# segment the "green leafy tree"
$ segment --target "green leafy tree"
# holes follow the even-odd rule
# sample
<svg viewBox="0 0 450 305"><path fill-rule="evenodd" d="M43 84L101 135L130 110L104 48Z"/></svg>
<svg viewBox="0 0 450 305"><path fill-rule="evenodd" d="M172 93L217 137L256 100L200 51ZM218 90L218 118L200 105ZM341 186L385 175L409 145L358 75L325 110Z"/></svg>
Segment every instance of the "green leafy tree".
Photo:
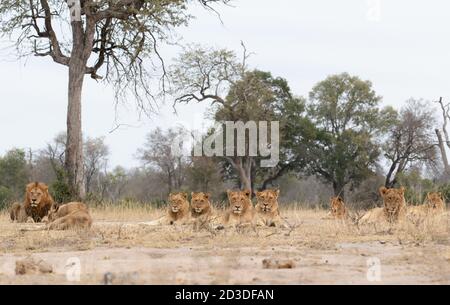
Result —
<svg viewBox="0 0 450 305"><path fill-rule="evenodd" d="M18 55L33 55L41 57L50 57L55 63L68 67L67 143L65 157L65 166L71 191L74 197L85 197L85 191L81 109L82 105L81 100L85 75L89 75L95 80L102 80L113 85L116 90L116 98L125 100L128 94L132 94L140 109L147 113L153 110L154 95L150 89L153 77L158 73L162 82L162 91L165 92L165 81L166 77L163 58L159 51L161 44L168 42L174 29L187 24L192 17L189 13L192 4L196 3L208 9L215 10L210 6L217 3L228 3L229 0L43 0L1 0L0 5L0 33L16 40ZM51 89L52 83L48 82L47 86Z"/></svg>
<svg viewBox="0 0 450 305"><path fill-rule="evenodd" d="M16 199L22 196L24 192L24 188L28 181L28 174L27 163L24 151L19 149L14 149L7 152L0 160L0 184L4 189L3 193L7 193L6 190L7 188L13 198Z"/></svg>
<svg viewBox="0 0 450 305"><path fill-rule="evenodd" d="M272 127L270 122L278 121L280 125L280 162L272 168L264 168L259 165L262 158L252 156L249 152L249 141L246 141L245 156L241 156L235 152L233 156L229 156L222 158L225 177L237 181L240 187L254 190L258 188L263 189L271 185L280 177L304 162L303 157L300 151L305 148L301 144L305 131L310 129L310 122L305 116L305 99L294 96L286 80L279 77L274 77L268 72L249 70L246 63L248 56L245 46L242 58L238 57L234 52L224 49L218 49L190 46L176 60L170 71L171 78L173 82L172 92L176 98L174 103L211 102L214 121L219 123L230 122L240 122L245 123L254 122L258 125L260 121L268 122L268 128ZM272 134L269 129L268 135Z"/></svg>
<svg viewBox="0 0 450 305"><path fill-rule="evenodd" d="M371 174L374 170L380 155L380 151L377 135L384 133L395 117L395 111L391 108L379 109L379 103L381 99L372 88L371 82L361 80L360 78L345 73L331 76L316 85L310 93L310 100L308 106L308 113L316 128L313 140L309 142L308 149L309 164L308 169L310 173L319 176L332 185L335 195L345 196L344 189L349 184L356 185Z"/></svg>

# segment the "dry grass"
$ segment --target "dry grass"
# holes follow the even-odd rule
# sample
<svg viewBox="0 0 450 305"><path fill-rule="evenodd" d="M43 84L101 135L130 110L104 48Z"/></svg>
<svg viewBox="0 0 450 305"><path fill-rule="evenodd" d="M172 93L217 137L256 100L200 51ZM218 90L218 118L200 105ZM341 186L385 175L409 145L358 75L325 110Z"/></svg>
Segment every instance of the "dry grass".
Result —
<svg viewBox="0 0 450 305"><path fill-rule="evenodd" d="M192 226L159 226L153 227L138 224L142 222L152 220L164 215L164 211L150 208L145 206L129 204L125 206L97 207L90 209L95 223L89 232L77 231L58 231L34 230L35 225L10 223L6 212L0 213L0 251L5 254L21 257L32 254L42 254L78 252L91 256L100 251L106 252L121 249L125 251L136 249L153 249L167 253L184 249L193 249L198 256L203 257L228 252L233 256L238 252L242 259L249 256L248 263L252 262L249 257L257 257L275 253L285 259L292 259L303 253L299 260L311 256L311 266L316 266L312 257L320 261L323 255L337 255L343 251L349 255L355 255L356 262L362 253L354 254L354 246L364 253L373 251L382 255L386 255L384 247L399 247L406 250L390 260L398 264L397 260L408 260L401 255L414 255L414 248L421 247L429 251L431 255L436 256L436 261L450 261L449 215L431 218L413 220L409 219L397 225L380 224L376 225L359 226L350 220L346 221L325 220L328 211L293 208L282 211L290 228L248 228L244 229L230 228L221 231L207 230L196 231ZM353 245L343 250L342 245ZM199 283L211 283L205 279ZM12 278L7 278L11 282L15 282ZM155 283L166 283L162 280ZM2 278L0 269L0 284ZM173 283L170 279L167 283Z"/></svg>

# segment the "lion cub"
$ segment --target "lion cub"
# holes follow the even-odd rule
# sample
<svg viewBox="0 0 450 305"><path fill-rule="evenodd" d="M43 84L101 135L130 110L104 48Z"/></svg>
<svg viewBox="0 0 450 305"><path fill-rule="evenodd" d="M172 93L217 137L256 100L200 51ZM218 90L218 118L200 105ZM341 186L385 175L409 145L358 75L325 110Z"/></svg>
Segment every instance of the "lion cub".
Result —
<svg viewBox="0 0 450 305"><path fill-rule="evenodd" d="M267 190L256 193L257 203L255 207L257 218L257 225L263 226L276 227L282 226L282 220L280 216L278 200L280 192L280 190Z"/></svg>
<svg viewBox="0 0 450 305"><path fill-rule="evenodd" d="M57 230L80 229L89 229L92 224L92 219L90 215L87 207L84 203L76 202L72 202L63 205L59 205L55 204L52 207L48 216L48 222L47 227L51 230Z"/></svg>
<svg viewBox="0 0 450 305"><path fill-rule="evenodd" d="M228 190L227 193L230 206L228 211L226 212L224 222L225 225L254 225L255 210L251 201L251 190L239 191L234 191Z"/></svg>

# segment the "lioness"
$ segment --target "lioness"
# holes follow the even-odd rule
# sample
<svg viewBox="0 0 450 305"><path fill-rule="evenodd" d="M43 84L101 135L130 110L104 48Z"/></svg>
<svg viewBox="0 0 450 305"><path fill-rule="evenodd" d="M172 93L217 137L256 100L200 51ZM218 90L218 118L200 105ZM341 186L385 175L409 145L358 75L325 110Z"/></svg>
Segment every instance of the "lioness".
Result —
<svg viewBox="0 0 450 305"><path fill-rule="evenodd" d="M251 201L251 190L239 191L234 191L228 190L227 193L230 206L228 211L226 212L224 222L227 225L254 225L255 210Z"/></svg>
<svg viewBox="0 0 450 305"><path fill-rule="evenodd" d="M426 198L425 203L432 212L441 213L445 211L446 207L444 197L441 192L437 192L439 193L428 193Z"/></svg>
<svg viewBox="0 0 450 305"><path fill-rule="evenodd" d="M22 223L27 222L28 217L26 213L25 209L22 204L16 202L11 206L10 211L10 218L12 222L17 221L18 223Z"/></svg>
<svg viewBox="0 0 450 305"><path fill-rule="evenodd" d="M177 193L169 195L169 201L168 218L169 224L181 223L182 224L186 223L190 218L188 195L187 193Z"/></svg>
<svg viewBox="0 0 450 305"><path fill-rule="evenodd" d="M90 215L87 207L84 203L76 202L60 205L53 205L48 217L48 222L47 227L51 230L57 230L80 229L89 229L92 224L92 219Z"/></svg>
<svg viewBox="0 0 450 305"><path fill-rule="evenodd" d="M335 219L346 219L348 215L347 209L345 205L344 200L339 196L337 197L332 197L330 200L330 208L331 216Z"/></svg>
<svg viewBox="0 0 450 305"><path fill-rule="evenodd" d="M147 222L140 223L141 225L150 226L170 225L179 224L187 224L191 219L190 211L190 207L187 193L170 193L168 200L168 209L166 215L155 220Z"/></svg>
<svg viewBox="0 0 450 305"><path fill-rule="evenodd" d="M29 220L36 222L40 222L47 216L50 209L54 202L53 199L49 193L48 187L45 183L33 182L26 186L24 202L23 205L16 203L13 204L10 210L10 217L12 221L22 222L26 222Z"/></svg>
<svg viewBox="0 0 450 305"><path fill-rule="evenodd" d="M282 220L280 216L278 198L281 190L267 190L256 193L257 203L255 207L257 218L257 225L265 226L274 227L282 226Z"/></svg>
<svg viewBox="0 0 450 305"><path fill-rule="evenodd" d="M212 205L210 201L210 194L201 192L199 193L192 192L191 197L191 214L192 218L196 219L200 218L205 220L211 216L213 211L212 210Z"/></svg>
<svg viewBox="0 0 450 305"><path fill-rule="evenodd" d="M194 226L194 230L198 230L202 228L211 229L210 225L222 227L219 221L215 221L219 219L218 218L213 208L212 204L210 200L211 195L209 193L205 193L201 192L197 193L193 192L191 195L191 215Z"/></svg>
<svg viewBox="0 0 450 305"><path fill-rule="evenodd" d="M416 206L412 206L408 208L408 215L410 216L417 217L433 215L437 215L443 213L445 210L445 202L442 193L428 193L425 200L423 205Z"/></svg>
<svg viewBox="0 0 450 305"><path fill-rule="evenodd" d="M362 224L371 223L382 221L386 221L390 223L394 223L399 221L401 219L406 215L406 203L404 195L405 191L404 186L399 189L389 189L385 187L381 187L379 191L381 196L383 200L383 208L376 208L369 211L358 221Z"/></svg>

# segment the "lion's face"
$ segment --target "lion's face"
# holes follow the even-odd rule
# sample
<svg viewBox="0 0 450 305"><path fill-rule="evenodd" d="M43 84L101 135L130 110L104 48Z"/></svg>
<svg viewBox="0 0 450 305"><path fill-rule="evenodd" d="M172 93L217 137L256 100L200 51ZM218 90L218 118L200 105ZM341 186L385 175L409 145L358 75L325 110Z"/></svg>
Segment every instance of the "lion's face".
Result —
<svg viewBox="0 0 450 305"><path fill-rule="evenodd" d="M35 208L39 206L41 202L48 200L49 196L48 190L48 186L43 183L39 183L35 182L36 183L31 183L27 185L26 189L26 193L27 201L32 206L30 207Z"/></svg>
<svg viewBox="0 0 450 305"><path fill-rule="evenodd" d="M272 212L277 210L278 208L278 199L280 192L279 190L264 190L266 191L258 192L257 191L256 196L258 204L258 205L263 212Z"/></svg>
<svg viewBox="0 0 450 305"><path fill-rule="evenodd" d="M248 208L252 205L250 197L251 196L251 192L250 190L240 191L232 191L228 190L227 192L230 205L231 208L233 213L239 215L243 214L247 209Z"/></svg>
<svg viewBox="0 0 450 305"><path fill-rule="evenodd" d="M174 213L177 213L181 211L186 205L188 195L185 193L177 193L175 194L170 194L169 197L169 206L170 210Z"/></svg>
<svg viewBox="0 0 450 305"><path fill-rule="evenodd" d="M380 189L380 193L383 199L384 203L385 210L389 215L393 215L398 213L401 207L405 206L405 199L404 194L405 190L404 186L399 189L388 189L384 187L383 187L381 188Z"/></svg>
<svg viewBox="0 0 450 305"><path fill-rule="evenodd" d="M343 216L345 213L345 205L343 199L340 197L332 197L330 200L331 211L332 215L337 216Z"/></svg>
<svg viewBox="0 0 450 305"><path fill-rule="evenodd" d="M442 209L446 206L445 205L443 198L442 193L428 193L426 199L426 203L430 209Z"/></svg>
<svg viewBox="0 0 450 305"><path fill-rule="evenodd" d="M191 202L191 208L195 213L200 214L201 214L209 209L211 205L210 200L210 195L211 194L199 192L201 193L192 193L191 196L192 197Z"/></svg>

